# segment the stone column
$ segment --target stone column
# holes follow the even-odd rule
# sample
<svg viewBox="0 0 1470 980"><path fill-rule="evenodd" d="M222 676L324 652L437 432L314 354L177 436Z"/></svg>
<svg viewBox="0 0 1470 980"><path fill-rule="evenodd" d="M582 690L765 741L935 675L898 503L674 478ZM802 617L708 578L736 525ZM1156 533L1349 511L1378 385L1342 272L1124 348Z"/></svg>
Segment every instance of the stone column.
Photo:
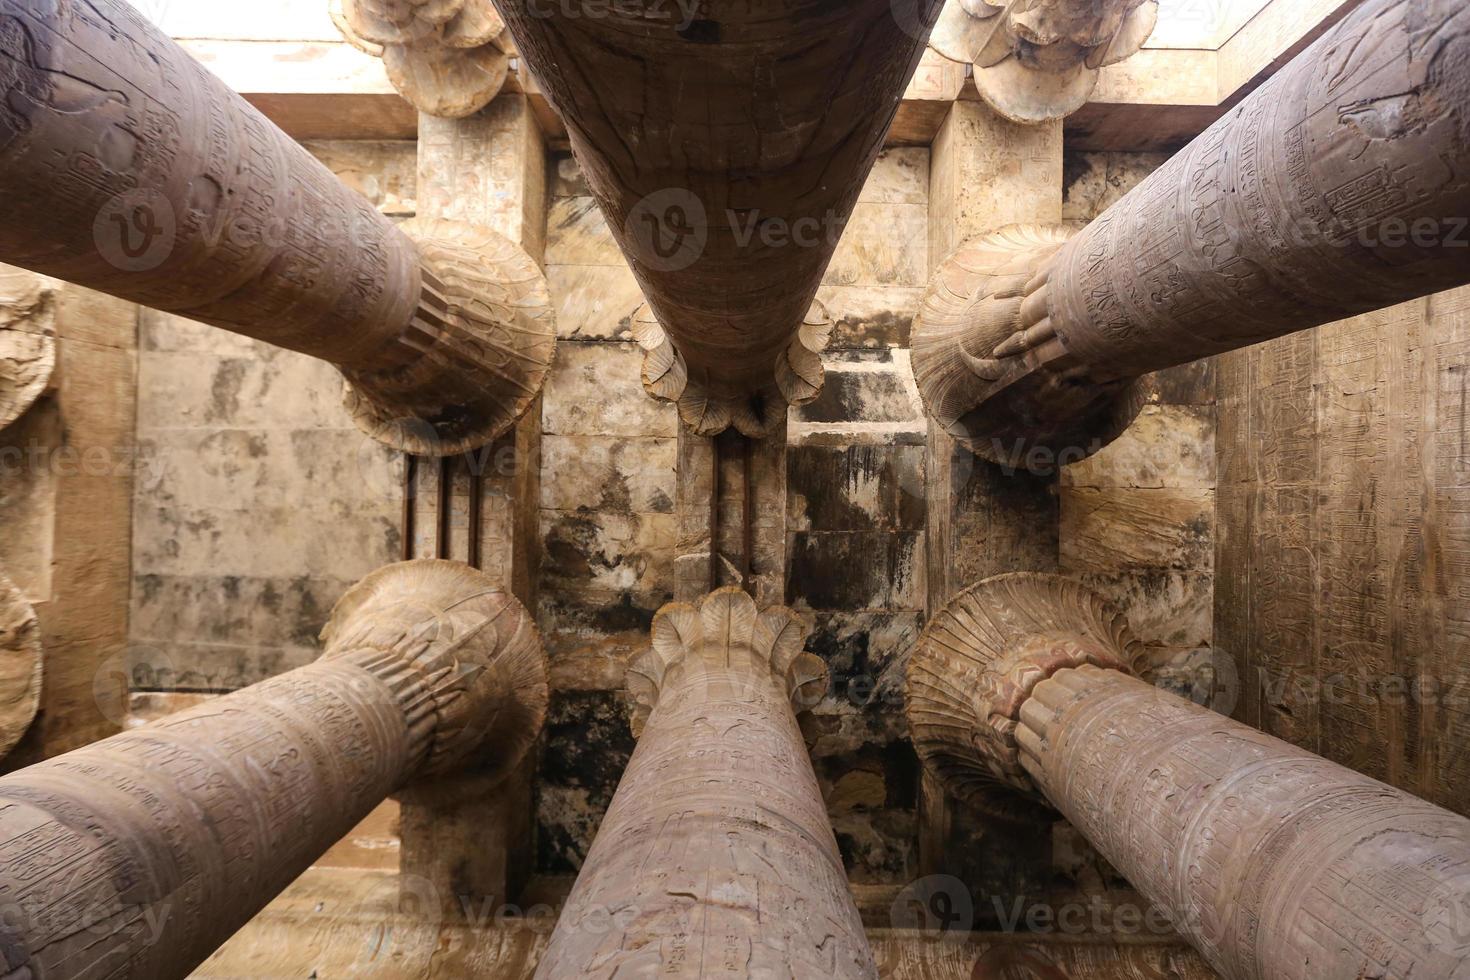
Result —
<svg viewBox="0 0 1470 980"><path fill-rule="evenodd" d="M364 430L392 446L414 452L452 453L483 445L510 427L540 391L555 335L548 288L538 266L519 247L488 229L442 221L418 221L396 227L122 0L0 1L0 78L8 97L0 108L0 184L10 204L0 231L0 260L328 360L341 368L347 380L347 404Z"/></svg>
<svg viewBox="0 0 1470 980"><path fill-rule="evenodd" d="M684 423L699 435L714 435L730 427L757 438L785 421L787 406L813 400L824 384L821 358L832 324L811 304L921 54L941 0L856 0L843 4L769 0L759 4L608 4L584 10L577 4L504 3L499 6L517 49L563 117L583 172L648 299L652 314L638 338L648 351L643 378L650 395L677 403Z"/></svg>
<svg viewBox="0 0 1470 980"><path fill-rule="evenodd" d="M366 578L341 600L323 634L327 652L316 663L0 779L0 976L38 978L168 978L185 976L387 796L414 779L463 768L494 772L511 770L539 732L547 700L546 665L538 634L525 609L485 576L457 563L425 561L387 567Z"/></svg>
<svg viewBox="0 0 1470 980"><path fill-rule="evenodd" d="M1154 371L1470 283L1470 13L1452 0L1368 0L1177 156L1074 238L1056 227L1017 227L969 242L939 268L914 330L914 366L927 407L939 424L981 456L994 459L998 447L1028 441L1045 459L1082 458L1117 436L1142 407L1137 378Z"/></svg>
<svg viewBox="0 0 1470 980"><path fill-rule="evenodd" d="M1175 925L1223 976L1237 980L1312 980L1325 977L1470 977L1470 821L1142 682L1129 672L1138 644L1101 598L1065 578L1020 573L987 580L957 598L926 630L910 660L908 713L916 745L925 765L960 793L1023 812L1045 800L1057 808L1151 901L1169 912Z"/></svg>
<svg viewBox="0 0 1470 980"><path fill-rule="evenodd" d="M877 972L794 711L822 697L826 682L825 664L803 651L806 632L789 609L759 611L749 595L732 587L710 594L698 607L680 603L665 607L654 620L651 651L630 667L629 684L639 742L536 975L541 978L639 976L876 978Z"/></svg>

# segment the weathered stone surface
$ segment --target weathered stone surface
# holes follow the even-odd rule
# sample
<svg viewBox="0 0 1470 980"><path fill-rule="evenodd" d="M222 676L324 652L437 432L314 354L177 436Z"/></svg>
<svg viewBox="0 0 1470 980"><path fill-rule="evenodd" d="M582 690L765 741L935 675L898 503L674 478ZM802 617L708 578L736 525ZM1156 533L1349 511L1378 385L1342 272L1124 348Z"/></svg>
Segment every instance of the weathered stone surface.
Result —
<svg viewBox="0 0 1470 980"><path fill-rule="evenodd" d="M556 303L558 328L562 337L569 340L634 340L634 314L645 304L643 293L632 273L620 257L617 266L578 266L548 265L547 273Z"/></svg>
<svg viewBox="0 0 1470 980"><path fill-rule="evenodd" d="M1064 156L1064 193L1062 219L1068 222L1085 222L1094 220L1122 199L1125 195L1170 159L1167 153L1141 153L1068 151Z"/></svg>
<svg viewBox="0 0 1470 980"><path fill-rule="evenodd" d="M345 184L364 197L381 212L391 217L412 217L417 213L418 205L417 145L411 141L329 140L306 140L302 144Z"/></svg>
<svg viewBox="0 0 1470 980"><path fill-rule="evenodd" d="M1125 613L1134 634L1145 643L1173 650L1195 650L1213 644L1214 580L1210 570L1155 568L1131 568L1107 572L1069 572L1081 582L1109 599Z"/></svg>
<svg viewBox="0 0 1470 980"><path fill-rule="evenodd" d="M856 885L907 883L911 869L917 866L917 762L909 745L900 741L885 745L870 744L840 757L826 758L813 754L813 762L848 878Z"/></svg>
<svg viewBox="0 0 1470 980"><path fill-rule="evenodd" d="M1221 359L1220 510L1216 604L1220 649L1234 656L1243 688L1237 719L1462 814L1470 813L1470 758L1458 748L1470 732L1470 662L1465 658L1468 591L1464 587L1467 536L1466 381L1470 367L1470 290L1460 289L1226 355Z"/></svg>
<svg viewBox="0 0 1470 980"><path fill-rule="evenodd" d="M354 580L401 556L402 479L391 451L361 434L342 408L334 371L321 361L166 314L147 312L140 334L138 415L139 479L135 502L129 668L138 689L234 690L308 663L327 613Z"/></svg>
<svg viewBox="0 0 1470 980"><path fill-rule="evenodd" d="M881 446L861 444L848 446L808 445L790 447L788 451L788 528L792 531L855 531L876 530L923 531L926 517L923 497L925 452L923 446Z"/></svg>
<svg viewBox="0 0 1470 980"><path fill-rule="evenodd" d="M1094 455L1061 469L1061 484L1065 487L1163 489L1213 489L1216 484L1215 446L1215 412L1212 406L1187 406L1161 405L1146 407L1125 433Z"/></svg>
<svg viewBox="0 0 1470 980"><path fill-rule="evenodd" d="M1132 568L1166 568L1209 571L1213 565L1213 531L1215 520L1215 499L1213 490L1151 490L1069 487L1061 493L1061 569L1069 573L1102 572Z"/></svg>
<svg viewBox="0 0 1470 980"><path fill-rule="evenodd" d="M558 691L553 695L545 729L546 739L536 785L538 869L546 874L576 873L583 865L636 744L628 728L626 698L622 691ZM625 677L626 665L617 675L620 680Z"/></svg>
<svg viewBox="0 0 1470 980"><path fill-rule="evenodd" d="M677 447L675 440L666 438L638 438L622 439L596 435L552 435L545 436L543 444L543 478L540 504L543 510L575 512L579 510L628 514L672 514Z"/></svg>
<svg viewBox="0 0 1470 980"><path fill-rule="evenodd" d="M546 434L676 438L678 430L677 413L672 406L639 398L610 397L610 393L621 389L626 381L636 392L641 368L641 352L635 344L562 343L549 380L544 407L544 425Z"/></svg>
<svg viewBox="0 0 1470 980"><path fill-rule="evenodd" d="M922 609L925 595L925 532L842 532L828 533L803 531L790 534L790 570L787 591L789 604L819 610Z"/></svg>

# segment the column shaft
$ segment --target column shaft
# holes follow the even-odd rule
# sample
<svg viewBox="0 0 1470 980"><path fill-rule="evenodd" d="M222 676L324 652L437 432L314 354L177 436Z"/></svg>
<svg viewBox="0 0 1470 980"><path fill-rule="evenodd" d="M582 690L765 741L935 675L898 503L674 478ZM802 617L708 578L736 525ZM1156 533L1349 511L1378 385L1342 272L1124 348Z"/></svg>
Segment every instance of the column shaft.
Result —
<svg viewBox="0 0 1470 980"><path fill-rule="evenodd" d="M185 976L387 796L418 776L466 766L500 772L514 766L538 730L546 699L544 654L525 610L482 575L450 562L419 562L382 569L349 592L332 616L325 657L314 664L7 776L0 783L0 977L166 979Z"/></svg>
<svg viewBox="0 0 1470 980"><path fill-rule="evenodd" d="M342 368L354 386L349 403L368 432L403 449L434 442L482 444L512 424L538 391L549 357L543 338L554 335L545 284L534 261L495 234L435 222L412 226L425 242L420 246L122 0L57 0L47 4L0 0L0 78L8 95L0 111L0 184L13 204L0 231L0 260L327 360ZM433 433L395 431L406 418Z"/></svg>
<svg viewBox="0 0 1470 980"><path fill-rule="evenodd" d="M1186 148L1070 241L1064 228L1017 227L965 244L939 267L914 332L914 366L927 407L938 422L978 454L993 459L1000 443L1042 448L1046 459L1089 456L1123 431L1146 401L1134 381L1150 372L1470 283L1470 11L1452 0L1368 0Z"/></svg>
<svg viewBox="0 0 1470 980"><path fill-rule="evenodd" d="M1040 789L1141 892L1173 915L1176 925L1223 975L1238 980L1298 980L1366 976L1470 978L1470 820L1212 712L1120 672L1088 665L1059 672L1039 686L1021 711L1021 763Z"/></svg>
<svg viewBox="0 0 1470 980"><path fill-rule="evenodd" d="M6 854L0 874L0 949L7 975L42 978L173 977L186 975L407 778L427 747L425 723L413 733L394 689L410 678L378 675L370 663L383 655L372 654L320 662L169 718L148 728L120 735L0 779L0 845Z"/></svg>
<svg viewBox="0 0 1470 980"><path fill-rule="evenodd" d="M874 977L878 976L792 704L793 698L822 692L826 675L820 661L801 652L805 634L787 609L757 613L753 599L734 588L707 597L700 608L678 604L664 609L654 624L654 651L630 671L630 689L639 700L643 729L637 748L599 832L537 975L544 978L665 975L684 977Z"/></svg>

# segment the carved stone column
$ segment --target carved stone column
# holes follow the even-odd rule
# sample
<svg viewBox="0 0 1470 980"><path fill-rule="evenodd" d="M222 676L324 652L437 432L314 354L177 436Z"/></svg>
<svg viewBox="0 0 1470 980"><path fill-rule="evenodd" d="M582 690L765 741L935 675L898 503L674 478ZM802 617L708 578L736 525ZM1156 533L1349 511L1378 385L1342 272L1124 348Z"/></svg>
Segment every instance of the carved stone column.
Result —
<svg viewBox="0 0 1470 980"><path fill-rule="evenodd" d="M832 326L812 302L939 12L940 0L854 0L843 5L812 0L767 0L751 4L640 3L603 5L504 3L500 8L519 51L565 119L574 151L653 312L639 338L648 350L644 386L656 397L676 402L685 424L701 436L731 428L758 437L785 418L786 405L816 398L823 383L821 352Z"/></svg>
<svg viewBox="0 0 1470 980"><path fill-rule="evenodd" d="M312 665L7 776L0 787L0 976L41 978L128 977L150 980L185 976L388 795L418 777L466 767L503 773L513 767L539 732L547 700L546 665L538 634L526 610L487 577L455 562L416 562L387 567L366 578L340 601L323 635L327 652Z"/></svg>
<svg viewBox="0 0 1470 980"><path fill-rule="evenodd" d="M876 978L877 973L794 711L823 696L826 665L804 651L805 631L791 611L777 607L759 613L753 600L739 589L721 589L696 606L673 603L654 619L652 649L629 670L638 745L536 975L541 978L639 976Z"/></svg>
<svg viewBox="0 0 1470 980"><path fill-rule="evenodd" d="M914 329L914 367L925 402L939 424L981 456L996 459L997 447L1025 438L1047 459L1083 458L1125 429L1143 402L1134 382L1147 373L1465 284L1470 275L1470 10L1450 0L1368 0L1177 156L1074 238L1058 228L1017 228L969 242L940 266Z"/></svg>
<svg viewBox="0 0 1470 980"><path fill-rule="evenodd" d="M1223 975L1234 980L1313 980L1326 977L1470 977L1466 916L1470 911L1470 821L1144 683L1128 673L1136 643L1103 600L1072 581L1053 576L1019 574L990 579L964 593L930 624L910 660L908 713L917 749L927 765L957 791L1018 814L1047 800L1065 815L1144 895L1171 914L1174 924Z"/></svg>
<svg viewBox="0 0 1470 980"><path fill-rule="evenodd" d="M122 0L61 0L45 4L0 0L0 82L8 95L0 110L0 185L10 203L0 230L0 260L331 361L348 380L347 403L364 430L394 447L417 453L450 454L483 445L511 426L540 390L555 345L548 287L534 260L493 231L447 221L417 221L396 227Z"/></svg>

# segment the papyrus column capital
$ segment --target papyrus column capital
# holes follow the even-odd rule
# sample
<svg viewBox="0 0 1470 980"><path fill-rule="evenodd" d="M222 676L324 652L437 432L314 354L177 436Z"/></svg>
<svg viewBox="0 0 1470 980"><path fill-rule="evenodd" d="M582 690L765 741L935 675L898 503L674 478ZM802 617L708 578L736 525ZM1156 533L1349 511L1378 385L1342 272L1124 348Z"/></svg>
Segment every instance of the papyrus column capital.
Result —
<svg viewBox="0 0 1470 980"><path fill-rule="evenodd" d="M465 118L487 106L503 88L509 72L505 26L491 0L433 0L413 2L394 0L328 0L332 19L349 43L382 60L393 87L419 111L441 118Z"/></svg>
<svg viewBox="0 0 1470 980"><path fill-rule="evenodd" d="M425 734L425 744L417 779L467 767L502 775L514 768L541 731L549 696L547 663L538 631L528 611L500 585L482 573L455 561L423 560L388 566L366 577L342 597L322 633L326 661L348 657L390 672L403 672L400 693L411 730Z"/></svg>
<svg viewBox="0 0 1470 980"><path fill-rule="evenodd" d="M1096 88L1102 68L1125 60L1140 51L1155 29L1160 12L1156 0L949 0L931 37L930 46L952 60L971 64L978 93L995 111L1015 122L1032 124L1063 118L1084 106Z"/></svg>
<svg viewBox="0 0 1470 980"><path fill-rule="evenodd" d="M1087 664L1128 672L1140 648L1123 618L1100 597L1070 579L1052 575L1017 573L987 579L959 595L927 625L910 657L907 680L907 712L915 748L923 763L957 796L995 815L1031 817L1043 799L1021 764L1017 735L1022 709L1038 685L1061 670Z"/></svg>
<svg viewBox="0 0 1470 980"><path fill-rule="evenodd" d="M793 611L782 606L759 610L753 598L738 586L713 592L698 604L674 603L661 608L652 625L651 648L630 665L626 682L632 703L632 728L640 736L652 712L666 691L672 690L687 698L697 689L704 694L716 693L712 685L732 696L741 696L744 691L771 688L788 699L797 714L810 710L825 695L829 677L825 662L804 650L810 627Z"/></svg>

